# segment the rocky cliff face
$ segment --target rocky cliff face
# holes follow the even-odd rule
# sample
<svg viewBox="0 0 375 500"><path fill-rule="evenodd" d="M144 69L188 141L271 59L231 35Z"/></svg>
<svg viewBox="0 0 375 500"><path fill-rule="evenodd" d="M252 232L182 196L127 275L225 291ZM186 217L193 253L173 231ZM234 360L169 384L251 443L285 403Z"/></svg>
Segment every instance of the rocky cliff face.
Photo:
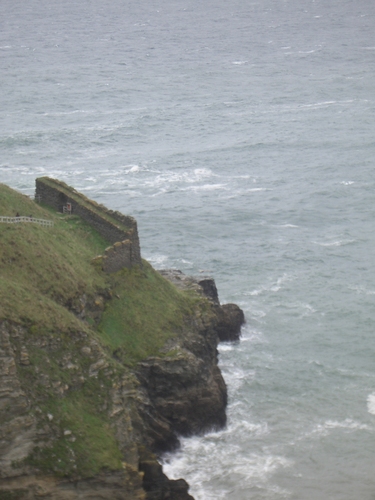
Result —
<svg viewBox="0 0 375 500"><path fill-rule="evenodd" d="M0 322L0 498L26 500L38 498L58 500L89 499L148 500L191 500L185 480L170 481L163 473L157 457L161 452L178 447L178 436L196 434L225 425L227 396L225 383L217 365L217 345L220 340L232 340L238 338L243 318L243 312L235 305L220 306L213 280L194 280L177 271L164 271L162 275L181 288L193 290L206 300L198 301L194 314L187 320L183 331L164 345L162 356L149 358L139 363L133 371L119 369L118 365L98 341L81 331L72 331L67 335L54 332L30 332L27 326L5 321ZM113 445L112 455L118 452L117 462L111 457L95 471L95 464L80 464L81 447L90 443L90 433L85 431L85 414L89 420L97 419L93 428L103 433L102 442L109 447ZM110 429L116 440L113 444L102 427ZM95 460L96 446L102 445L94 442L92 461ZM76 410L82 412L75 421L72 415ZM85 478L85 465L90 472Z"/></svg>
<svg viewBox="0 0 375 500"><path fill-rule="evenodd" d="M193 291L209 300L205 304L205 309L197 308L195 315L191 317L183 333L164 347L174 355L166 358L150 358L138 364L136 373L148 405L140 409L143 421L146 425L148 438L148 448L157 453L175 448L178 444L178 435L188 436L223 427L226 421L227 392L225 382L219 369L217 346L220 341L239 340L241 327L245 320L243 312L236 304L220 305L215 282L210 278L198 279L187 276L176 270L164 270L160 273L180 289ZM179 493L175 492L169 497L167 493L163 495L158 488L158 482L155 478L155 464L150 468L150 463L141 459L139 468L145 472L144 481L148 494L147 498L158 500L169 498L178 500L193 499L187 492L187 484L182 480L179 484Z"/></svg>
<svg viewBox="0 0 375 500"><path fill-rule="evenodd" d="M160 271L164 276L180 288L193 290L202 296L209 299L204 309L198 308L185 327L184 332L165 347L174 356L163 358L151 358L139 363L136 373L150 400L157 413L167 421L170 429L174 433L186 436L203 432L224 426L226 422L226 413L227 395L226 386L218 366L217 346L220 340L234 340L234 337L239 338L241 326L244 321L243 312L235 304L220 306L214 281L210 279L199 280L189 277L178 271ZM164 443L152 446L155 448L168 449L174 446L174 441L167 438Z"/></svg>
<svg viewBox="0 0 375 500"><path fill-rule="evenodd" d="M38 498L69 500L74 499L100 499L105 498L139 500L144 498L142 479L139 473L137 445L132 432L130 415L132 406L127 400L132 383L110 370L110 361L100 345L80 332L71 332L69 347L63 346L65 338L44 334L31 337L27 328L4 321L0 324L0 498L4 500L26 500ZM101 406L106 407L106 415L98 425L105 425L105 421L114 428L118 436L118 445L123 449L125 461L116 469L115 464L108 462L109 468L87 478L76 472L80 465L79 447L74 444L85 441L84 426L80 429L70 416L62 417L62 411L57 418L57 407L50 406L51 399L63 405L72 403L72 395L90 384L100 391L96 396ZM106 395L103 390L105 379L110 380L113 375L115 380Z"/></svg>

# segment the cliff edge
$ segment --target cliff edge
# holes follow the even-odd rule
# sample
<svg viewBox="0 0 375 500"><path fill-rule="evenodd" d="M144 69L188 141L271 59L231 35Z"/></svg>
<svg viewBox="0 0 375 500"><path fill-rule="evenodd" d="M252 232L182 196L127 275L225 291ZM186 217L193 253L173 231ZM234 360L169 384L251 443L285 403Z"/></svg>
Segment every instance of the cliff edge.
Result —
<svg viewBox="0 0 375 500"><path fill-rule="evenodd" d="M220 340L238 339L244 316L236 305L220 305L214 280L189 278L178 271L155 271L144 259L108 272L103 265L103 257L110 241L88 221L77 214L56 212L56 207L34 201L0 184L0 215L30 214L41 219L54 220L53 228L26 223L0 224L0 472L0 498L5 500L42 498L54 500L96 499L137 500L191 500L185 480L171 481L165 476L157 459L162 452L178 447L178 436L196 434L225 425L226 387L217 364L217 345ZM133 254L140 257L139 242L136 234ZM134 224L129 235L134 237Z"/></svg>

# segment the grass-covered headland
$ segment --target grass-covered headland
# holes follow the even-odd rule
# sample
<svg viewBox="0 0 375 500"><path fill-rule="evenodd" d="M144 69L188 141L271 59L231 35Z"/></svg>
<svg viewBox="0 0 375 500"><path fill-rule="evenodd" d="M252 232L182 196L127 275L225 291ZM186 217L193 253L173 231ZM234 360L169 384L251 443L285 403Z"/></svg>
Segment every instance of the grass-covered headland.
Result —
<svg viewBox="0 0 375 500"><path fill-rule="evenodd" d="M23 411L10 406L0 413L0 424L12 429L12 419L20 415L28 414L36 420L39 431L38 443L20 463L15 460L13 466L17 467L26 464L43 473L65 476L90 477L102 470L123 470L126 466L126 456L121 452L111 414L115 414L111 394L125 377L131 378L131 369L141 360L151 356L169 356L161 349L167 340L183 330L186 320L199 303L197 296L177 289L144 261L142 268L125 269L114 274L107 274L102 271L99 257L109 245L92 227L76 216L57 213L0 183L0 215L13 217L17 214L54 221L54 227L44 227L28 223L0 224L0 325L5 325L8 331L19 332L10 337L15 354L17 375L28 402Z"/></svg>

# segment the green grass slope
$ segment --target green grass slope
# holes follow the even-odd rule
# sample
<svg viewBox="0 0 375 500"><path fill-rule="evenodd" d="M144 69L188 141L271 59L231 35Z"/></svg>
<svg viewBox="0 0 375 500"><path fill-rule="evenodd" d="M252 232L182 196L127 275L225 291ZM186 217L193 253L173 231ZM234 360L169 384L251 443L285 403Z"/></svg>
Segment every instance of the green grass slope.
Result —
<svg viewBox="0 0 375 500"><path fill-rule="evenodd" d="M29 198L18 193L3 185L0 185L0 214L13 216L17 213L54 221L54 227L44 227L34 223L0 224L0 317L32 326L37 324L41 328L57 328L65 331L71 327L78 327L79 320L65 307L83 293L94 294L95 290L106 287L106 278L94 269L91 263L92 257L104 250L109 244L79 219L58 214L41 207Z"/></svg>

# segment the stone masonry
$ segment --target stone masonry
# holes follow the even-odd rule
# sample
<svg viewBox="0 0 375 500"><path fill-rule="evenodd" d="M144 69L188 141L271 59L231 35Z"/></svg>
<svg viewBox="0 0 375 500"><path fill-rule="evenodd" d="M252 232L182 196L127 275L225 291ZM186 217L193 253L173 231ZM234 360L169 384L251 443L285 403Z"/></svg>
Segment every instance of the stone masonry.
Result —
<svg viewBox="0 0 375 500"><path fill-rule="evenodd" d="M132 268L132 245L129 239L121 242L117 242L112 246L107 248L103 256L102 267L104 271L108 273L112 273L117 271L123 268Z"/></svg>
<svg viewBox="0 0 375 500"><path fill-rule="evenodd" d="M110 273L115 272L124 267L130 268L136 265L142 266L139 240L136 220L133 217L124 215L119 212L110 210L103 206L88 198L63 182L48 177L36 178L36 186L35 197L37 201L55 208L58 211L62 213L64 208L70 204L72 214L77 215L87 222L100 234L113 245L107 249L103 257L103 270Z"/></svg>

